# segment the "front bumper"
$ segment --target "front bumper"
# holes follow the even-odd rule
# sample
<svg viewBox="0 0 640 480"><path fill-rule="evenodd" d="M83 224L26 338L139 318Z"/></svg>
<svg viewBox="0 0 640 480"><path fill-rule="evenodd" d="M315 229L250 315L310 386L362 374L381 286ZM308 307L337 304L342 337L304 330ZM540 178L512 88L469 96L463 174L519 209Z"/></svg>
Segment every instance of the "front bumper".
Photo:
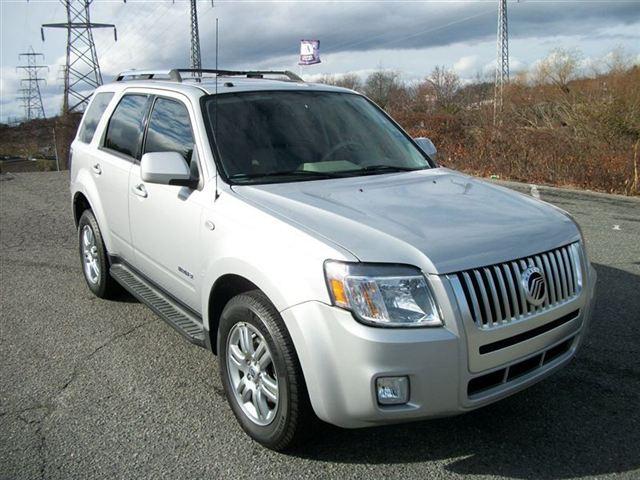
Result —
<svg viewBox="0 0 640 480"><path fill-rule="evenodd" d="M449 302L441 306L446 328L390 329L369 327L355 321L350 312L318 302L308 302L286 309L281 313L293 340L304 374L311 402L315 412L322 420L345 428L354 428L454 415L491 403L530 386L568 363L581 343L588 325L593 307L596 273L590 265L588 279L579 298L580 314L569 323L519 343L516 347L509 347L510 356L502 358L503 363L481 372L472 372L469 367L468 344L456 302ZM378 404L375 391L375 380L381 376L399 376L408 375L410 382L410 398L407 404L399 406L382 406ZM537 367L506 381L509 366L514 370L526 360L531 361L563 343L568 347L548 362L541 362ZM475 378L500 371L505 371L505 381L477 394L469 395L469 382ZM436 296L452 298L449 286L442 280L435 285Z"/></svg>

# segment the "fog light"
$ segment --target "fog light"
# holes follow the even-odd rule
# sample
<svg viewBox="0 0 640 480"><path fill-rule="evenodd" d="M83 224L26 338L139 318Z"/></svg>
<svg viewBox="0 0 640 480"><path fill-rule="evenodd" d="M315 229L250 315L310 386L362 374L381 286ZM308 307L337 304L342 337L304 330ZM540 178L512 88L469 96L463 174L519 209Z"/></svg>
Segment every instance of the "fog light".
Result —
<svg viewBox="0 0 640 480"><path fill-rule="evenodd" d="M378 403L382 405L395 405L408 403L409 397L409 379L405 376L400 377L381 377L376 380L376 387Z"/></svg>

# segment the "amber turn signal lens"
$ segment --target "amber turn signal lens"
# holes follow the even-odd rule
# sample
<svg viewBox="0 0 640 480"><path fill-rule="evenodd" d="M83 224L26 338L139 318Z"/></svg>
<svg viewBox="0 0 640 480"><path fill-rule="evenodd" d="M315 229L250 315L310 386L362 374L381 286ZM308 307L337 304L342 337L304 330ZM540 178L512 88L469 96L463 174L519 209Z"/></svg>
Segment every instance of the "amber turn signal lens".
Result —
<svg viewBox="0 0 640 480"><path fill-rule="evenodd" d="M345 307L348 305L348 302L343 282L337 279L330 279L330 283L331 289L335 303L338 305Z"/></svg>

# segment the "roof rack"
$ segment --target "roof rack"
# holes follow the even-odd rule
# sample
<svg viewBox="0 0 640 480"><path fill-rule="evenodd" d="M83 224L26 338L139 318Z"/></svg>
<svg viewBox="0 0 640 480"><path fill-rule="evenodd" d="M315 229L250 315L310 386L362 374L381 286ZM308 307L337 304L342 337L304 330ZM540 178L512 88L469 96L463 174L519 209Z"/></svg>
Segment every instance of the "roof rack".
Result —
<svg viewBox="0 0 640 480"><path fill-rule="evenodd" d="M277 75L286 76L288 81L301 82L305 82L302 78L289 70L279 71L270 71L266 70L246 71L221 70L213 69L193 69L179 68L181 69L159 70L132 70L121 72L113 80L117 82L129 80L166 80L178 82L190 79L199 80L203 74L214 74L217 76L243 76L247 78L256 78L260 79L267 75ZM183 78L182 73L186 73L199 74L196 76Z"/></svg>

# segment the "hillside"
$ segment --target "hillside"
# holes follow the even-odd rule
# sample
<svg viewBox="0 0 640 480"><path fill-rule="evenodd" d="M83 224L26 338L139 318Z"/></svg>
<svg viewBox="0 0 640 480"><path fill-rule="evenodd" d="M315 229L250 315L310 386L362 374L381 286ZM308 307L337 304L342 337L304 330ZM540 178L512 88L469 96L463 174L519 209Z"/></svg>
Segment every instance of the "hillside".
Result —
<svg viewBox="0 0 640 480"><path fill-rule="evenodd" d="M81 118L81 114L71 114L47 119L38 119L11 126L4 124L0 124L0 167L2 172L9 171L50 170L55 168L56 147L61 169L66 169L69 146L76 131ZM31 162L15 161L19 159L27 160L32 158L45 159L50 161ZM10 158L14 161L1 161Z"/></svg>

